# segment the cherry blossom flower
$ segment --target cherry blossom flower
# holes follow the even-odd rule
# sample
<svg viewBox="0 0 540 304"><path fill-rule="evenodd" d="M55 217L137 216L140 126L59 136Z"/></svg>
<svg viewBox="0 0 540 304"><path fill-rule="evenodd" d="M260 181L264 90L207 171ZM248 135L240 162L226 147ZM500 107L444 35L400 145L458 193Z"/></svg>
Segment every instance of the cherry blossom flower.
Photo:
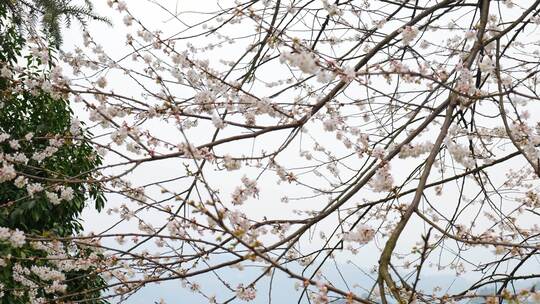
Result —
<svg viewBox="0 0 540 304"><path fill-rule="evenodd" d="M252 287L245 287L241 284L237 286L236 291L236 296L241 300L247 302L253 301L256 297L256 290Z"/></svg>

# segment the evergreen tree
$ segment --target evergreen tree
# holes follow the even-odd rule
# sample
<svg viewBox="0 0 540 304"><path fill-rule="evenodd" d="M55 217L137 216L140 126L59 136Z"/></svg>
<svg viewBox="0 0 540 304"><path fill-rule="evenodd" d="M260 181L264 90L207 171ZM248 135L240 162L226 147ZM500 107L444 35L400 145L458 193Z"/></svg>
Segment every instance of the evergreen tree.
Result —
<svg viewBox="0 0 540 304"><path fill-rule="evenodd" d="M21 231L28 235L48 237L66 237L81 231L80 215L87 201L92 200L99 211L104 205L104 196L100 185L96 183L84 183L79 181L92 179L93 170L101 164L102 159L88 142L90 134L82 129L74 128L74 117L67 100L39 87L29 89L23 84L28 80L50 78L50 71L42 65L40 58L33 55L21 56L26 43L18 28L21 21L13 12L13 1L0 5L0 67L2 71L0 78L0 167L4 174L0 181L0 229L8 229ZM65 247L64 262L49 260L47 249L43 245L27 243L16 246L0 238L0 295L1 303L29 303L32 298L52 299L59 296L66 302L95 298L92 303L106 303L99 298L105 283L92 265L70 265L70 257L96 254L86 248L72 243L60 243L56 245ZM16 273L20 266L29 269L44 269L61 270L65 275L57 284L58 289L51 291L50 286L55 284L54 280L45 280L36 273L29 273L27 277L36 287L18 278ZM26 66L25 71L16 78L8 77L16 64ZM58 39L50 26L47 31ZM53 57L55 49L48 49L49 55ZM11 176L6 171L12 170L16 176ZM42 3L49 1L35 1Z"/></svg>
<svg viewBox="0 0 540 304"><path fill-rule="evenodd" d="M93 13L93 6L91 0L85 0L83 4L71 4L73 0L5 0L5 7L9 10L12 17L12 21L16 23L20 32L36 32L36 27L50 37L56 47L62 42L61 27L64 22L69 27L74 19L83 25L86 25L88 20L97 20L102 22L111 23L108 19L100 16Z"/></svg>

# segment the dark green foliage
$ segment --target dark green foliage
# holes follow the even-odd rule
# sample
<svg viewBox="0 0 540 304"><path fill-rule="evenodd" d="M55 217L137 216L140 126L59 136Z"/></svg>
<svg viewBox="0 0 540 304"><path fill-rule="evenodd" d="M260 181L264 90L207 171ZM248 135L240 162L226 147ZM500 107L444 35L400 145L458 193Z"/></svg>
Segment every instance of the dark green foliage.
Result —
<svg viewBox="0 0 540 304"><path fill-rule="evenodd" d="M16 171L25 173L32 182L38 182L47 187L59 185L72 187L74 198L70 202L64 201L58 205L53 205L42 192L29 197L25 188L18 188L11 182L0 183L0 226L20 230L36 236L68 236L81 231L80 215L88 200L94 201L96 209L101 210L104 204L103 193L100 184L80 182L91 179L92 171L101 165L102 160L87 140L91 134L84 131L81 138L72 141L70 131L71 120L73 114L67 101L40 90L33 92L13 90L15 84L8 79L0 77L0 133L4 132L10 135L12 139L18 139L21 147L16 151L23 152L30 160L26 165L20 164L15 165ZM45 259L46 253L27 244L20 248L15 248L4 242L0 242L0 256L8 264L0 268L0 283L4 285L5 295L0 300L1 304L16 303L29 303L28 296L14 296L13 289L22 289L22 285L14 280L12 268L17 263L26 267L52 265ZM47 73L35 69L36 60L31 57L21 58L21 50L24 46L24 40L21 36L5 2L0 1L0 68L4 65L13 65L19 60L25 60L31 73ZM87 269L67 271L66 276L67 292L63 302L72 302L83 299L99 298L106 285L93 266ZM56 136L65 137L65 142L56 153L40 162L31 159L33 153L41 151L49 145L49 140ZM74 257L89 256L91 250L71 245L68 256ZM0 143L0 153L10 154L14 152L8 143ZM42 287L35 296L52 299L51 295L46 293ZM23 138L30 132L34 133L34 137L30 142ZM107 303L103 300L89 300L84 303Z"/></svg>
<svg viewBox="0 0 540 304"><path fill-rule="evenodd" d="M82 183L72 183L66 184L73 188L75 198L70 202L64 202L56 206L50 203L43 193L37 194L33 198L29 198L26 191L19 189L12 183L0 183L0 200L4 202L17 201L10 207L0 209L0 226L16 228L26 231L36 231L51 230L62 236L81 231L81 227L77 219L84 206L87 194L96 201L96 207L99 211L103 206L103 198L97 185L90 185L87 190ZM31 142L20 141L21 147L18 151L30 156L35 152L44 150L49 144L49 138L55 134L63 134L69 137L69 132L71 116L67 103L63 100L56 100L46 93L32 95L28 91L16 96L4 96L4 106L0 114L0 131L9 134L16 139L22 138L30 132L34 132L34 138ZM87 142L78 140L76 144L69 140L52 156L40 163L31 159L27 165L15 165L16 170L35 177L37 182L41 179L59 180L66 179L88 179L91 170L100 165L101 159ZM0 144L0 150L6 153L14 153L7 142ZM54 185L59 182L50 182L46 184Z"/></svg>
<svg viewBox="0 0 540 304"><path fill-rule="evenodd" d="M0 92L3 106L0 112L0 132L5 132L15 139L21 139L30 132L34 133L34 138L31 142L21 141L21 147L19 151L30 157L35 152L41 151L48 146L48 139L56 135L70 136L69 131L72 114L68 104L65 100L53 98L50 94L43 92L36 94L27 91L16 94L12 94L9 81L0 78ZM0 209L0 225L20 229L26 231L38 231L51 230L60 235L64 236L81 230L80 224L77 220L78 216L84 207L85 200L88 196L96 201L96 207L99 211L103 206L103 197L98 185L93 184L87 187L81 183L73 183L67 184L74 189L75 198L70 202L53 207L43 195L37 195L32 199L27 198L27 193L10 183L0 183L0 201L2 205L12 201L18 201L11 207ZM19 165L15 167L17 171L39 178L56 180L76 178L83 181L90 176L91 170L101 164L101 159L87 142L79 140L75 143L69 140L51 157L46 159L41 163L31 159L27 165ZM0 44L2 49L13 50L10 57L4 54L3 62L14 62L21 47L22 40L13 30L13 26L5 21L0 23L0 31L9 33L0 35L5 38ZM6 142L0 145L0 151L7 153L14 152ZM0 6L0 10L5 13L5 8ZM31 57L27 61L32 64Z"/></svg>
<svg viewBox="0 0 540 304"><path fill-rule="evenodd" d="M45 259L46 255L43 251L35 249L30 246L26 245L21 248L14 248L0 244L0 253L2 257L12 256L4 267L0 267L0 281L4 286L4 297L0 298L0 304L26 304L31 302L27 295L21 296L13 296L12 290L22 289L20 284L13 279L12 267L16 262L28 268L32 266L50 266L50 263ZM105 304L109 302L99 299L106 283L96 272L95 266L84 270L74 270L66 272L66 278L67 290L61 301L57 301L53 303L72 303L84 299L84 303L101 304ZM78 247L75 254L71 252L70 256L84 257L88 256L91 252L90 250ZM47 299L53 299L50 294L45 293L44 289L38 289L34 297L41 297ZM37 276L33 275L30 277L36 282L41 282ZM103 255L99 255L99 258L103 259Z"/></svg>
<svg viewBox="0 0 540 304"><path fill-rule="evenodd" d="M69 27L73 20L77 20L81 25L86 25L88 20L98 20L110 24L108 19L97 15L93 13L93 6L91 0L85 0L83 5L75 5L71 4L72 0L4 0L12 14L15 22L19 25L19 29L26 30L21 25L29 26L35 28L38 21L44 33L50 37L57 47L62 41L61 31L62 21Z"/></svg>
<svg viewBox="0 0 540 304"><path fill-rule="evenodd" d="M0 62L12 63L20 54L20 52L23 40L17 31L16 27L9 23L0 21ZM6 6L0 4L0 18L5 18L7 11ZM4 83L0 83L0 85L5 85Z"/></svg>

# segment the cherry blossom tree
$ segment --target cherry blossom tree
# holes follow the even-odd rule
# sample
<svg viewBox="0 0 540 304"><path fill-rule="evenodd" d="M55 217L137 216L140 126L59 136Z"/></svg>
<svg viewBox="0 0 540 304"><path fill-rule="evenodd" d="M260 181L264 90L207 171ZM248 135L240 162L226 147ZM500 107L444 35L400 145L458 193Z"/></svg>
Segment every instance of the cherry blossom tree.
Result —
<svg viewBox="0 0 540 304"><path fill-rule="evenodd" d="M106 280L107 292L103 285L71 293L53 287L63 283L62 266L42 275L51 286L33 284L32 270L18 265L7 256L11 273L23 285L17 290L3 287L3 294L35 295L38 287L53 291L54 299L32 298L35 303L63 302L76 295L80 302L100 300L128 303L151 285L172 283L194 293L199 303L270 302L280 293L275 284L292 287L289 303L465 303L540 302L537 280L540 275L539 183L540 171L540 115L537 91L540 56L540 1L450 0L313 1L309 0L215 1L187 4L182 1L108 1L97 11L116 22L106 33L90 26L77 33L81 41L59 53L57 66L39 86L68 98L75 115L70 133L53 134L64 142L81 132L94 135L76 138L95 149L104 162L84 176L64 174L53 178L59 184L99 185L106 193L105 214L88 213L85 231L68 235L39 235L0 227L0 240L4 246L49 248L36 260L54 261L65 248L85 248L85 254L61 255L65 266L92 265L91 271ZM20 184L22 175L28 181L19 187L31 193L45 191L47 181L16 171L16 152L6 149L2 155L1 184ZM2 63L2 76L14 81L25 75L25 68ZM437 273L458 279L437 281ZM40 57L39 48L29 47L28 52ZM56 151L42 155L44 160L55 157ZM7 133L5 140L19 140Z"/></svg>

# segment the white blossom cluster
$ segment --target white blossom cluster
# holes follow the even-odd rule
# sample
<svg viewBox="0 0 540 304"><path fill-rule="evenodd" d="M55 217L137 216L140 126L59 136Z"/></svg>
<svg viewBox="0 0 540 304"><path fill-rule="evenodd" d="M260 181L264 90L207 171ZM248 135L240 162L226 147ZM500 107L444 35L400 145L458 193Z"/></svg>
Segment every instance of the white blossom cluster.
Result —
<svg viewBox="0 0 540 304"><path fill-rule="evenodd" d="M248 302L255 300L257 291L252 287L244 287L241 283L236 289L236 295L239 299L243 301Z"/></svg>
<svg viewBox="0 0 540 304"><path fill-rule="evenodd" d="M387 192L392 189L394 185L394 181L391 172L391 167L389 163L382 166L377 170L375 174L371 179L369 184L374 192Z"/></svg>
<svg viewBox="0 0 540 304"><path fill-rule="evenodd" d="M418 28L413 26L405 26L401 31L402 39L402 43L405 45L410 45L412 41L414 41L417 36L419 32Z"/></svg>
<svg viewBox="0 0 540 304"><path fill-rule="evenodd" d="M316 59L313 54L306 52L282 52L279 59L281 63L287 63L294 67L298 67L303 73L310 74L314 74L319 71L319 67Z"/></svg>
<svg viewBox="0 0 540 304"><path fill-rule="evenodd" d="M355 229L354 231L351 231L343 234L343 239L344 241L357 243L362 245L368 243L374 238L375 234L375 230L369 226L365 225L358 225Z"/></svg>
<svg viewBox="0 0 540 304"><path fill-rule="evenodd" d="M233 204L238 205L239 205L245 202L250 196L255 197L258 195L259 191L258 187L257 189L257 184L255 180L252 180L244 176L241 180L243 184L243 187L237 187L232 194L232 200Z"/></svg>
<svg viewBox="0 0 540 304"><path fill-rule="evenodd" d="M9 242L13 247L18 248L22 247L26 242L26 238L24 232L20 231L21 230L15 229L14 230L4 227L0 227L0 241Z"/></svg>
<svg viewBox="0 0 540 304"><path fill-rule="evenodd" d="M428 141L427 142L419 144L410 144L403 146L400 150L399 154L399 158L405 159L406 158L416 158L423 154L427 153L432 150L433 145L434 144Z"/></svg>

